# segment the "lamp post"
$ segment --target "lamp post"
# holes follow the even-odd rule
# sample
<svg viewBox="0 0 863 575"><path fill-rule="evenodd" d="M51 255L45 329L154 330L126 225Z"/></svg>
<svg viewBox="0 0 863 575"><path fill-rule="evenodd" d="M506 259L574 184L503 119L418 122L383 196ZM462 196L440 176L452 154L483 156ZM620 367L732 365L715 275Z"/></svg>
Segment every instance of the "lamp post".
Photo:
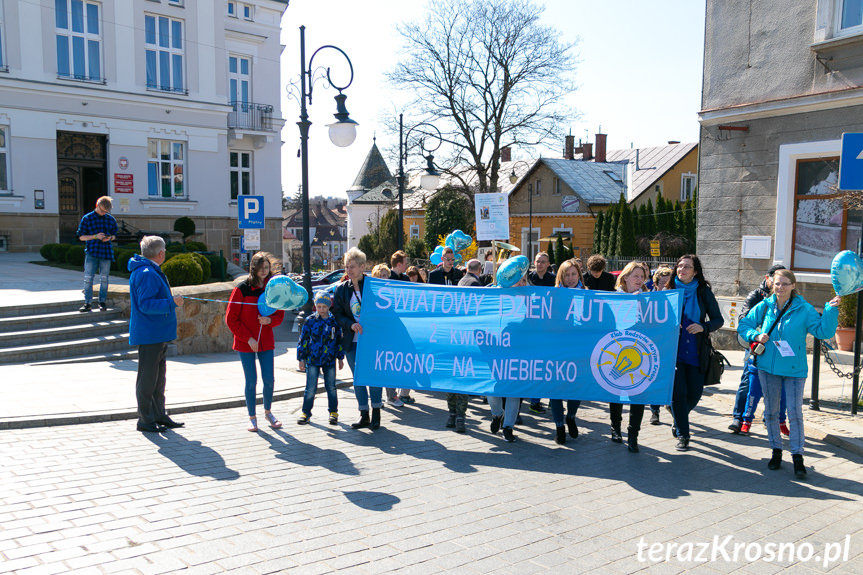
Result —
<svg viewBox="0 0 863 575"><path fill-rule="evenodd" d="M303 284L309 296L305 309L309 312L312 308L313 296L311 281L311 243L309 221L308 151L308 141L310 124L306 101L311 106L314 81L312 63L318 53L327 48L336 50L344 56L350 68L350 77L346 85L341 86L332 81L329 67L326 68L326 82L340 93L335 96L337 111L334 115L336 121L327 125L331 142L339 147L349 146L355 139L357 122L351 119L345 105L346 96L341 92L351 85L353 78L352 63L344 51L334 45L325 45L318 48L311 56L306 67L305 52L305 26L300 26L300 53L301 63L300 86L300 120L297 124L300 130L301 146L303 237L303 263L304 271ZM291 92L292 85L287 91Z"/></svg>
<svg viewBox="0 0 863 575"><path fill-rule="evenodd" d="M528 183L529 214L528 244L528 251L529 257L532 261L534 257L532 245L532 207L533 187L533 183ZM510 183L514 184L518 181L518 177L515 172L514 167L509 178Z"/></svg>
<svg viewBox="0 0 863 575"><path fill-rule="evenodd" d="M398 250L403 250L403 221L404 217L403 198L405 187L405 180L404 165L407 161L408 147L408 138L413 130L422 127L432 128L437 134L438 145L433 148L426 148L424 144L425 138L420 139L419 144L423 151L429 153L425 158L427 162L426 171L421 177L420 185L423 189L431 191L437 188L440 178L440 173L434 168L432 152L438 149L442 142L442 136L439 130L431 124L422 122L409 129L407 133L403 135L403 114L399 115L399 170L397 178L398 182L398 225L397 242Z"/></svg>

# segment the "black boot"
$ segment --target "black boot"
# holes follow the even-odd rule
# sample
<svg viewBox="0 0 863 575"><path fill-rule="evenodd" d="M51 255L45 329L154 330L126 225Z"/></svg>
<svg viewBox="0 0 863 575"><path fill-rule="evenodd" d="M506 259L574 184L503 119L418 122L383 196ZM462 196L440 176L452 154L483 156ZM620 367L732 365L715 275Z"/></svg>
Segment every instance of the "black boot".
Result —
<svg viewBox="0 0 863 575"><path fill-rule="evenodd" d="M555 442L562 445L565 444L566 438L566 428L563 426L558 426L556 429L556 433Z"/></svg>
<svg viewBox="0 0 863 575"><path fill-rule="evenodd" d="M511 443L517 441L517 437L514 434L512 427L503 427L503 434L505 441Z"/></svg>
<svg viewBox="0 0 863 575"><path fill-rule="evenodd" d="M459 433L466 433L465 420L465 415L457 415L455 422L455 431Z"/></svg>
<svg viewBox="0 0 863 575"><path fill-rule="evenodd" d="M380 408L372 408L372 412L370 424L370 430L376 430L380 428L381 419L380 412Z"/></svg>
<svg viewBox="0 0 863 575"><path fill-rule="evenodd" d="M611 438L612 442L618 443L622 443L622 437L621 432L619 427L616 427L612 426L611 431Z"/></svg>
<svg viewBox="0 0 863 575"><path fill-rule="evenodd" d="M360 418L354 423L350 426L354 429L359 429L368 427L370 423L369 414L368 410L360 410Z"/></svg>
<svg viewBox="0 0 863 575"><path fill-rule="evenodd" d="M568 416L565 420L567 428L568 428L568 432L571 438L577 438L579 433L578 428L576 422L575 416Z"/></svg>
<svg viewBox="0 0 863 575"><path fill-rule="evenodd" d="M633 453L639 453L638 438L639 430L635 429L631 426L628 427L627 446L629 451Z"/></svg>
<svg viewBox="0 0 863 575"><path fill-rule="evenodd" d="M771 470L777 470L781 468L782 450L780 449L772 449L772 456L768 464L768 468ZM802 464L802 458L801 461Z"/></svg>
<svg viewBox="0 0 863 575"><path fill-rule="evenodd" d="M799 479L806 479L807 472L803 460L802 454L792 454L792 458L793 462L795 477Z"/></svg>
<svg viewBox="0 0 863 575"><path fill-rule="evenodd" d="M492 422L491 420L490 430L492 434L496 434L500 429L502 425L503 420L503 416L492 416Z"/></svg>
<svg viewBox="0 0 863 575"><path fill-rule="evenodd" d="M449 412L449 415L445 425L446 428L454 428L455 426L456 417L456 413L454 412Z"/></svg>

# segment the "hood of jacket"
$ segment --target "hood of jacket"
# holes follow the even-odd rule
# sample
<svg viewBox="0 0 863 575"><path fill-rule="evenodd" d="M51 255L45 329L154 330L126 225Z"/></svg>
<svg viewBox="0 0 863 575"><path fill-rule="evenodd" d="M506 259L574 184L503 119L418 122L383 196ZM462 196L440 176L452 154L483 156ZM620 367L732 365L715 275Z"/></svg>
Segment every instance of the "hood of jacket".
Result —
<svg viewBox="0 0 863 575"><path fill-rule="evenodd" d="M129 259L127 266L128 271L131 272L143 267L158 267L155 262L139 254L135 254L132 258Z"/></svg>

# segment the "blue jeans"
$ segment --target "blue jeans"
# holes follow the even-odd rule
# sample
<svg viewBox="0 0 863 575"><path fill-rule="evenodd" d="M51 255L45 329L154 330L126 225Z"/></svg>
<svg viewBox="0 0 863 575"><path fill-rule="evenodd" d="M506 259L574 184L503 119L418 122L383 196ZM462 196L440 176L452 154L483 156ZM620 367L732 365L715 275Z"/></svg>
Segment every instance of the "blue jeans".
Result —
<svg viewBox="0 0 863 575"><path fill-rule="evenodd" d="M768 433L769 444L772 449L782 449L782 439L779 427L779 413L781 390L785 391L788 409L788 420L790 431L789 441L791 454L803 454L804 440L803 418L802 413L803 394L806 377L790 377L773 375L761 370L757 370L764 394L765 410L764 415Z"/></svg>
<svg viewBox="0 0 863 575"><path fill-rule="evenodd" d="M736 396L732 415L733 419L742 420L744 414L747 406L747 399L749 391L750 377L750 372L753 368L750 359L751 355L749 349L747 349L744 356L743 365L743 371Z"/></svg>
<svg viewBox="0 0 863 575"><path fill-rule="evenodd" d="M313 405L316 392L319 373L323 373L324 384L328 399L328 408L329 412L337 412L338 408L338 402L335 383L336 373L336 368L335 364L324 366L316 366L306 363L306 386L303 399L302 412L310 416Z"/></svg>
<svg viewBox="0 0 863 575"><path fill-rule="evenodd" d="M245 376L245 392L246 404L249 416L254 416L256 407L256 393L257 375L255 357L257 357L261 367L261 378L263 382L263 404L266 411L271 409L274 387L274 350L255 352L238 352Z"/></svg>
<svg viewBox="0 0 863 575"><path fill-rule="evenodd" d="M513 427L517 418L520 405L520 398L507 398L505 408L503 404L503 398L497 397L487 396L488 401L492 416L497 417L504 415L503 427Z"/></svg>
<svg viewBox="0 0 863 575"><path fill-rule="evenodd" d="M564 417L563 400L551 399L550 402L550 406L552 413L552 418L557 428L563 426L565 421ZM566 400L566 417L574 419L580 404L580 400Z"/></svg>
<svg viewBox="0 0 863 575"><path fill-rule="evenodd" d="M763 395L757 369L754 366L749 369L750 376L749 391L747 398L747 405L746 410L743 416L743 421L750 423L753 421L758 405ZM786 393L783 387L781 392L779 418L781 423L786 422Z"/></svg>
<svg viewBox="0 0 863 575"><path fill-rule="evenodd" d="M352 350L346 353L348 364L354 377L354 382L353 387L360 411L369 411L369 396L371 396L371 408L379 408L383 407L382 398L383 387L359 386L357 385L355 373L356 346Z"/></svg>
<svg viewBox="0 0 863 575"><path fill-rule="evenodd" d="M672 398L672 410L678 437L689 439L690 433L689 414L698 403L703 393L704 383L704 375L700 372L699 367L677 361L674 379Z"/></svg>
<svg viewBox="0 0 863 575"><path fill-rule="evenodd" d="M100 279L99 299L100 303L106 303L110 269L112 260L93 257L85 253L84 272L84 300L86 304L90 304L93 296L93 283L95 275L98 272Z"/></svg>

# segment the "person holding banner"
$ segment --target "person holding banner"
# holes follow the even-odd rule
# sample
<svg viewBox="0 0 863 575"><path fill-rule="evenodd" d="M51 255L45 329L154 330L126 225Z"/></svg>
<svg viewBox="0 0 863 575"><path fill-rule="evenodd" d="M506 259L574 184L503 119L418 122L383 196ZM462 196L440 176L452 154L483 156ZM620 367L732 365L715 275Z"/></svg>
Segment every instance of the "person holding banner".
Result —
<svg viewBox="0 0 863 575"><path fill-rule="evenodd" d="M633 261L627 264L618 276L615 287L617 292L631 294L638 294L643 293L643 287L646 277L641 263ZM630 452L639 453L638 439L645 406L641 404L630 404L629 409L629 419L627 441L627 447ZM619 403L609 403L609 409L611 424L611 440L616 443L622 443L621 427L623 404Z"/></svg>
<svg viewBox="0 0 863 575"><path fill-rule="evenodd" d="M284 311L279 309L269 316L261 316L257 303L272 275L275 259L272 255L266 252L257 252L251 258L249 276L232 291L225 315L225 321L233 336L233 350L238 352L245 376L245 399L249 417L248 432L258 432L256 413L256 386L257 382L256 357L260 365L263 388L263 401L266 418L273 429L281 429L282 423L271 413L271 408L274 390L274 343L273 329L283 321Z"/></svg>
<svg viewBox="0 0 863 575"><path fill-rule="evenodd" d="M563 400L551 398L549 403L556 428L555 442L559 444L565 444L567 431L572 439L578 438L578 429L576 421L576 415L580 405L580 400L566 400L566 414L564 418L564 411ZM581 279L581 268L573 258L562 263L556 275L555 287L561 287L573 289L584 289Z"/></svg>
<svg viewBox="0 0 863 575"><path fill-rule="evenodd" d="M755 356L755 363L764 396L765 409L764 413L772 455L767 466L770 470L780 470L782 455L782 440L779 424L780 395L782 390L786 392L790 430L789 440L795 476L801 479L805 478L807 473L803 460L804 435L802 409L804 387L808 371L806 343L807 333L818 339L825 340L834 337L838 323L838 306L841 300L838 295L825 304L823 314L819 314L814 307L796 292L796 277L790 270L782 269L773 274L773 295L759 303L740 319L737 332L748 342L761 344L752 351Z"/></svg>
<svg viewBox="0 0 863 575"><path fill-rule="evenodd" d="M690 438L689 414L698 403L703 393L705 373L708 365L711 345L709 334L721 328L724 323L717 301L708 282L704 276L701 262L697 255L690 254L679 257L676 267L676 276L670 280L669 289L683 289L683 310L672 396L672 413L674 417L672 432L678 440L676 447L677 451L688 451Z"/></svg>
<svg viewBox="0 0 863 575"><path fill-rule="evenodd" d="M351 372L355 374L355 364L358 338L362 333L362 327L359 322L361 313L364 270L367 256L357 248L352 248L344 254L344 266L348 279L337 287L334 294L332 312L337 322L341 325L343 332L342 347L345 352ZM380 426L380 410L382 406L382 388L360 385L355 379L353 389L358 402L360 417L352 426L355 430L368 427L376 431ZM371 399L372 413L369 417L369 399Z"/></svg>
<svg viewBox="0 0 863 575"><path fill-rule="evenodd" d="M659 266L653 276L653 284L649 291L663 291L669 289L669 283L673 274L673 270L664 264ZM650 424L653 425L660 425L660 405L654 404L650 406L651 411Z"/></svg>
<svg viewBox="0 0 863 575"><path fill-rule="evenodd" d="M385 264L378 264L372 269L371 276L379 279L401 281L401 276L408 277L402 273L396 274L396 268L391 269ZM398 388L391 388L387 387L386 390L387 403L394 407L402 407L404 404L399 397L399 392ZM401 253L402 258L406 257L404 253L405 252L395 252L392 257L393 260ZM404 268L404 259L403 258L401 268ZM403 281L409 281L408 278Z"/></svg>

